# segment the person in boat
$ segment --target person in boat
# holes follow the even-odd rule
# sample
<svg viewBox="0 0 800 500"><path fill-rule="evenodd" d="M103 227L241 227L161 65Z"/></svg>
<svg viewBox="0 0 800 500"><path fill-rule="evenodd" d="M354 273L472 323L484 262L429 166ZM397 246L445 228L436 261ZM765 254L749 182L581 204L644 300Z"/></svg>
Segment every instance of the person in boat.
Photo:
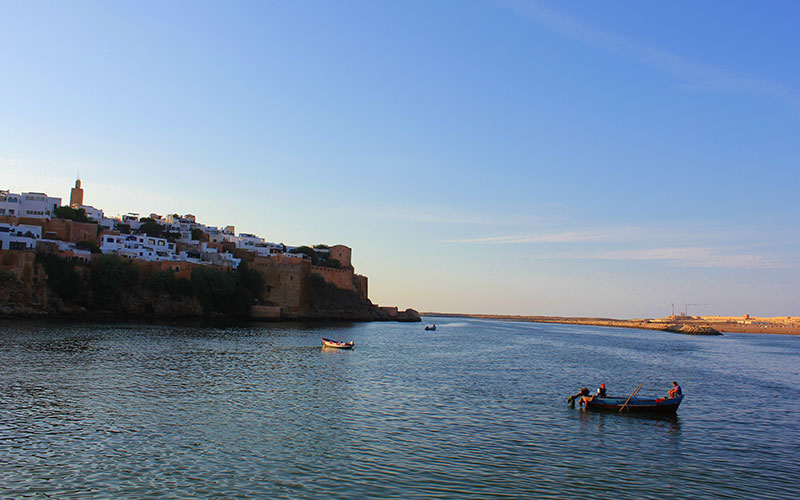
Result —
<svg viewBox="0 0 800 500"><path fill-rule="evenodd" d="M599 388L597 389L596 394L597 397L606 397L606 387L604 383L601 383Z"/></svg>
<svg viewBox="0 0 800 500"><path fill-rule="evenodd" d="M673 381L673 386L668 392L669 398L675 398L681 396L682 396L682 390L680 386L678 385L677 381Z"/></svg>
<svg viewBox="0 0 800 500"><path fill-rule="evenodd" d="M591 394L587 387L583 387L578 394L572 395L568 397L568 402L573 409L575 405L574 401L577 399L580 399L580 403L582 406L584 402L583 397L587 397Z"/></svg>

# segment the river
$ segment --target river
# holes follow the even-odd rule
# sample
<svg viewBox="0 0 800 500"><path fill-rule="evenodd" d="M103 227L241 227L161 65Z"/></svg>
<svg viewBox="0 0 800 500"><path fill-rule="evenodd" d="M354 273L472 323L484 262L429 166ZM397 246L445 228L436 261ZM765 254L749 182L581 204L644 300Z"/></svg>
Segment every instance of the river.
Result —
<svg viewBox="0 0 800 500"><path fill-rule="evenodd" d="M451 498L661 498L712 498L783 499L800 497L800 337L746 334L700 337L633 329L426 317L439 328L427 333L419 323L304 324L284 323L217 326L58 323L5 321L0 326L0 498L82 499ZM641 382L643 395L664 395L674 379L680 383L686 396L675 418L659 418L590 412L566 406L566 396L605 381L611 395L627 395ZM321 349L322 337L356 341L354 350Z"/></svg>

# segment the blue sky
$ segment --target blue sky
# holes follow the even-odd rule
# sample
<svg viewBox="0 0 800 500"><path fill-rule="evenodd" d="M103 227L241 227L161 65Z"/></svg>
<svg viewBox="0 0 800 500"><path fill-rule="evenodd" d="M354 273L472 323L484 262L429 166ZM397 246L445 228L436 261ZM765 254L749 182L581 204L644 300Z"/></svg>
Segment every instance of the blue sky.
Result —
<svg viewBox="0 0 800 500"><path fill-rule="evenodd" d="M286 244L342 243L353 247L356 270L369 276L372 301L432 311L633 317L662 316L689 303L690 314L800 315L800 236L797 205L800 125L800 72L796 61L798 2L538 2L506 1L306 2L0 2L0 188L42 191L65 198L78 171L86 188L86 202L113 213L194 213L206 225L228 225Z"/></svg>

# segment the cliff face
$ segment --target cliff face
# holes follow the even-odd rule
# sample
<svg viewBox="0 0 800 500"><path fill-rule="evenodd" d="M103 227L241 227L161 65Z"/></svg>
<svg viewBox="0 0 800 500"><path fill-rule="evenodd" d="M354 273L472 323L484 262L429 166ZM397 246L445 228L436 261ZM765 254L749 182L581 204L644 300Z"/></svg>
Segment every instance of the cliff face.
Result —
<svg viewBox="0 0 800 500"><path fill-rule="evenodd" d="M0 284L0 318L43 318L54 317L65 318L72 317L84 319L121 319L125 318L142 319L161 319L198 318L204 315L203 310L198 300L192 296L176 299L165 294L155 294L139 289L135 289L124 293L119 303L112 308L94 307L63 299L56 294L45 284L32 287L14 279Z"/></svg>
<svg viewBox="0 0 800 500"><path fill-rule="evenodd" d="M111 256L100 256L88 264L76 264L52 255L38 254L34 263L31 253L25 253L31 262L27 273L13 273L0 269L0 317L69 317L106 320L121 319L183 319L214 318L300 319L356 321L421 321L419 314L412 310L400 312L393 308L379 308L354 290L343 290L310 273L310 265L274 266L277 272L269 274L270 269L249 269L245 266L235 271L226 271L203 266L192 270L191 279L179 278L171 271L139 269L134 263ZM294 300L295 296L305 297L302 304ZM284 295L293 300L276 300Z"/></svg>
<svg viewBox="0 0 800 500"><path fill-rule="evenodd" d="M39 294L32 284L26 284L21 281L9 276L0 277L0 317L39 317L46 316L51 313L46 300L46 296L39 290Z"/></svg>
<svg viewBox="0 0 800 500"><path fill-rule="evenodd" d="M341 289L327 282L323 278L312 275L310 286L310 304L307 319L324 320L371 321L391 321L420 322L421 318L418 312L412 309L396 312L388 308L381 308L375 305L355 291Z"/></svg>

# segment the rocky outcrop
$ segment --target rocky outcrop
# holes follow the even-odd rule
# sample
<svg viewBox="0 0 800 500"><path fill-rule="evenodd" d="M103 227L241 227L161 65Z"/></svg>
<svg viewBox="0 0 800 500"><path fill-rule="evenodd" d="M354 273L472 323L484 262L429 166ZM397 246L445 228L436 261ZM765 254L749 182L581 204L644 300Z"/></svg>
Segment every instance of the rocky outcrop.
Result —
<svg viewBox="0 0 800 500"><path fill-rule="evenodd" d="M664 330L666 331L690 335L723 335L719 331L709 326L689 324L669 324Z"/></svg>
<svg viewBox="0 0 800 500"><path fill-rule="evenodd" d="M0 318L25 317L45 317L52 314L52 309L47 302L47 295L33 286L29 286L14 277L6 276L0 276Z"/></svg>
<svg viewBox="0 0 800 500"><path fill-rule="evenodd" d="M310 288L310 298L309 311L305 319L343 321L396 321L419 322L421 318L418 312L412 309L400 311L395 307L380 307L375 305L370 301L354 291L341 289L320 278L316 278L312 276Z"/></svg>

